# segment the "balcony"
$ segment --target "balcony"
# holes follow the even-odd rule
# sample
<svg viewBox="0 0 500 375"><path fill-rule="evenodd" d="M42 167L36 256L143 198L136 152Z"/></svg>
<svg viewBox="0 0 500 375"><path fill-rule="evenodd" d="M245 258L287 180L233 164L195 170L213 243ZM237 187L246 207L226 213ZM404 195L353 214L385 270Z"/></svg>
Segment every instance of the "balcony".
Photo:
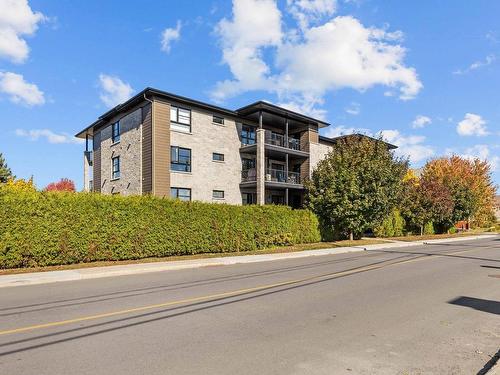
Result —
<svg viewBox="0 0 500 375"><path fill-rule="evenodd" d="M300 151L300 141L297 139L288 136L288 141L284 135L272 132L266 129L265 134L265 144L275 146L282 147L298 151Z"/></svg>
<svg viewBox="0 0 500 375"><path fill-rule="evenodd" d="M274 182L288 184L297 185L301 185L301 178L299 173L295 172L287 172L282 170L272 169L266 169L265 182Z"/></svg>
<svg viewBox="0 0 500 375"><path fill-rule="evenodd" d="M301 185L301 178L300 173L294 172L287 172L283 170L273 169L267 168L265 175L265 182L270 185ZM242 176L241 183L252 183L256 182L257 178L256 168L250 168L252 169L242 170Z"/></svg>
<svg viewBox="0 0 500 375"><path fill-rule="evenodd" d="M242 170L242 182L255 182L256 180L256 169L254 168L249 168L251 169Z"/></svg>

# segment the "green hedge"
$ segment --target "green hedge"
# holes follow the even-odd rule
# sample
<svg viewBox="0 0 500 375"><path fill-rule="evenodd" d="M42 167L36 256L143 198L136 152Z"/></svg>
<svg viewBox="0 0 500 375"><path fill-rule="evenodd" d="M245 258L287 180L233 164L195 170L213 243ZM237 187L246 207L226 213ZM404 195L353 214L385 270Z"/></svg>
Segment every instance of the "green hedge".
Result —
<svg viewBox="0 0 500 375"><path fill-rule="evenodd" d="M295 210L282 206L239 206L193 202L184 202L147 196L126 197L81 193L13 191L4 187L0 189L0 268L32 267L98 261L134 259L190 254L247 251L282 245L316 242L320 240L317 218L308 210Z"/></svg>
<svg viewBox="0 0 500 375"><path fill-rule="evenodd" d="M398 237L404 235L405 221L398 210L393 210L390 214L380 225L374 228L374 233L376 237Z"/></svg>

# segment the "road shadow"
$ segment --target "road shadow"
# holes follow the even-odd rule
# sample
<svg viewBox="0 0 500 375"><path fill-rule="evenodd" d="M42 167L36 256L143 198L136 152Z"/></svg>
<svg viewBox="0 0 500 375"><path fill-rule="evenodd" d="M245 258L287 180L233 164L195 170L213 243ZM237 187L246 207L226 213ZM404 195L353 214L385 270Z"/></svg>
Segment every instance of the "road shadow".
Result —
<svg viewBox="0 0 500 375"><path fill-rule="evenodd" d="M454 250L447 252L435 252L413 251L406 251L388 250L384 250L378 249L376 250L367 250L367 252L387 253L396 254L406 254L417 255L428 256L447 257L464 259L477 260L496 262L500 262L500 259L496 259L479 257L475 257L455 254L452 254L458 251Z"/></svg>
<svg viewBox="0 0 500 375"><path fill-rule="evenodd" d="M479 267L494 269L500 269L500 267L488 265L482 265Z"/></svg>
<svg viewBox="0 0 500 375"><path fill-rule="evenodd" d="M471 297L461 296L447 302L453 305L468 307L477 310L498 315L500 315L500 301L489 300Z"/></svg>
<svg viewBox="0 0 500 375"><path fill-rule="evenodd" d="M329 265L339 264L378 256L381 254L365 254L326 261L322 261L314 262L302 265L274 268L262 271L200 279L186 282L168 284L151 287L139 288L100 294L96 294L66 299L62 299L40 303L22 305L0 308L0 317L4 317L26 313L42 311L65 307L83 305L106 301L158 293L169 291L173 291L202 286L211 285L224 282L235 281L264 276L283 274L290 272L312 269ZM18 311L21 309L28 309L24 310Z"/></svg>
<svg viewBox="0 0 500 375"><path fill-rule="evenodd" d="M0 348L15 346L21 344L29 344L26 346L0 352L0 357L72 341L86 337L90 337L128 328L142 325L154 322L166 320L185 315L243 302L281 293L324 283L334 280L372 271L380 268L365 268L368 266L360 266L345 271L355 271L344 275L333 275L327 274L313 276L319 280L291 282L289 285L279 286L272 286L266 287L258 291L253 291L243 292L233 296L221 297L199 302L190 303L178 306L160 309L155 311L123 317L102 322L68 329L64 329L53 333L44 334L17 340L6 342L0 344ZM369 264L373 266L382 265L388 261L380 261ZM399 257L404 259L391 263L391 265L406 261L406 257ZM36 343L38 340L48 339L49 341ZM71 335L73 336L62 338L58 337L62 335Z"/></svg>

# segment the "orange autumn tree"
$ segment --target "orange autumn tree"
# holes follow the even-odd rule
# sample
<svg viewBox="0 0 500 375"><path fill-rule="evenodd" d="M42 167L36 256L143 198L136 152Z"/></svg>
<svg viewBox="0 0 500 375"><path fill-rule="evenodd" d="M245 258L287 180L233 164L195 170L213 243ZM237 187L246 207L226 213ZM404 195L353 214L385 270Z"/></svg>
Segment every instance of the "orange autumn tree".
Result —
<svg viewBox="0 0 500 375"><path fill-rule="evenodd" d="M71 192L75 192L75 185L73 181L69 179L65 178L63 178L59 181L48 184L44 191L60 191Z"/></svg>
<svg viewBox="0 0 500 375"><path fill-rule="evenodd" d="M455 222L462 220L466 220L471 221L473 225L478 226L489 224L493 211L493 206L496 188L492 181L491 174L491 168L487 161L476 159L471 160L455 155L454 156L435 159L428 162L425 166L422 174L422 178L432 179L440 182L449 189L454 205L452 217Z"/></svg>

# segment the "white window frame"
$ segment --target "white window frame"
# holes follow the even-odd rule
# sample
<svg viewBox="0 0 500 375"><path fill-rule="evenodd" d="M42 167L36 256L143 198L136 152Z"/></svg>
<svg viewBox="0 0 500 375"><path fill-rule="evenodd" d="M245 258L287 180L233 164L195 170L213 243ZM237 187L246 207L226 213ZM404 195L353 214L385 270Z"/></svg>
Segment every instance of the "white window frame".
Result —
<svg viewBox="0 0 500 375"><path fill-rule="evenodd" d="M184 132L191 133L192 117L192 111L189 109L176 106L170 106L170 115L171 129L174 130Z"/></svg>

